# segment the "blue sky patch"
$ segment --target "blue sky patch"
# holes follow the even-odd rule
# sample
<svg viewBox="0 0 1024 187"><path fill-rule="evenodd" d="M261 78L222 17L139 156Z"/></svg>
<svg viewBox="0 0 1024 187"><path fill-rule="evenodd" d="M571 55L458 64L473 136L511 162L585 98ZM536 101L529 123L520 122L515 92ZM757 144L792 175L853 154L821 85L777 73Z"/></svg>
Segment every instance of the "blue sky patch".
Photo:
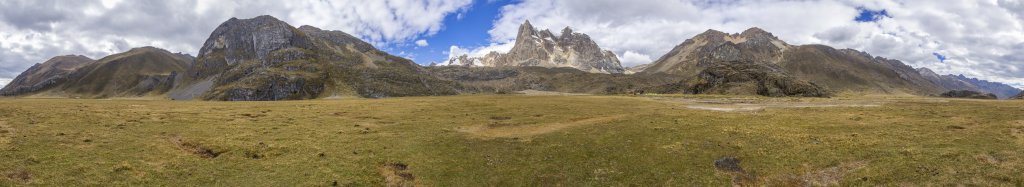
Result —
<svg viewBox="0 0 1024 187"><path fill-rule="evenodd" d="M434 62L441 63L447 61L447 54L451 46L484 46L489 45L490 37L488 31L493 28L494 22L501 13L501 8L507 5L514 3L512 0L475 0L468 10L448 15L443 22L444 28L432 35L425 35L416 40L425 39L429 45L425 46L419 46L414 44L415 40L404 44L383 47L382 50L395 55L408 58L421 65L428 65Z"/></svg>
<svg viewBox="0 0 1024 187"><path fill-rule="evenodd" d="M944 62L947 58L947 57L937 52L933 52L932 54L941 62Z"/></svg>
<svg viewBox="0 0 1024 187"><path fill-rule="evenodd" d="M855 17L854 20L860 22L875 22L884 18L891 18L892 16L888 14L887 10L884 9L880 10L871 10L866 8L860 7L858 8L857 8L859 12L858 16Z"/></svg>

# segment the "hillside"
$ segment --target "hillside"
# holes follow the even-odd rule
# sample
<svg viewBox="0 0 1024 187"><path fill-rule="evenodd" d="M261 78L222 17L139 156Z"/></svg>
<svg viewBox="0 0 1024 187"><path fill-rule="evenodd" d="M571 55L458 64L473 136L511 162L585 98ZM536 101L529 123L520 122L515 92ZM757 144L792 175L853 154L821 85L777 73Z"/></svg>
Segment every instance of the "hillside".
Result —
<svg viewBox="0 0 1024 187"><path fill-rule="evenodd" d="M568 67L558 67L554 68L530 66L518 67L476 67L454 66L437 66L428 68L434 75L443 79L459 83L459 89L461 93L509 93L526 90L535 90L574 93L601 94L627 94L631 93L638 94L642 93L646 90L650 90L654 93L652 88L681 81L680 77L666 76L637 76L617 74L591 73Z"/></svg>
<svg viewBox="0 0 1024 187"><path fill-rule="evenodd" d="M2 89L0 89L0 95L5 96L15 96L31 94L49 89L56 85L63 83L67 80L67 75L84 64L93 63L95 60L79 55L67 55L54 57L42 63L38 63L32 66L20 74Z"/></svg>
<svg viewBox="0 0 1024 187"><path fill-rule="evenodd" d="M248 100L278 100L307 99L342 96L369 97L373 98L403 96L432 95L451 95L456 93L451 83L431 76L421 67L409 60L388 54L359 39L340 31L326 31L310 26L294 27L271 16L261 16L249 19L233 18L223 23L214 31L203 45L195 64L188 70L183 83L170 93L171 99Z"/></svg>
<svg viewBox="0 0 1024 187"><path fill-rule="evenodd" d="M69 81L58 89L50 93L56 95L66 95L70 96L103 98L108 97L131 97L151 95L160 95L166 92L172 87L178 74L185 71L194 58L188 55L171 53L162 49L151 47L134 48L126 52L112 55L102 58L95 62L83 66L69 75Z"/></svg>
<svg viewBox="0 0 1024 187"><path fill-rule="evenodd" d="M6 95L17 96L24 96L33 95L67 97L96 98L153 96L160 95L168 91L174 84L177 74L186 70L193 60L191 56L180 54L171 53L165 50L151 47L133 48L126 52L111 55L94 61L81 56L66 56L56 57L47 62L31 68L19 76L24 79L16 79L17 84L10 84L13 91ZM24 86L32 84L28 87Z"/></svg>
<svg viewBox="0 0 1024 187"><path fill-rule="evenodd" d="M831 92L844 92L898 94L902 93L919 94L933 94L944 90L924 78L914 69L898 61L877 57L872 57L865 53L848 49L841 50L821 45L790 45L771 34L758 28L752 28L738 34L730 34L713 30L709 30L683 42L668 53L649 65L641 74L665 73L683 77L692 80L699 77L707 68L716 66L716 64L740 62L765 67L763 72L771 72L796 84L787 83L773 85L779 88L804 87ZM751 94L762 93L751 87L730 92L739 94L744 93ZM685 83L680 85L694 92L695 84L703 82L699 80L694 83ZM767 80L755 77L752 81L763 84Z"/></svg>

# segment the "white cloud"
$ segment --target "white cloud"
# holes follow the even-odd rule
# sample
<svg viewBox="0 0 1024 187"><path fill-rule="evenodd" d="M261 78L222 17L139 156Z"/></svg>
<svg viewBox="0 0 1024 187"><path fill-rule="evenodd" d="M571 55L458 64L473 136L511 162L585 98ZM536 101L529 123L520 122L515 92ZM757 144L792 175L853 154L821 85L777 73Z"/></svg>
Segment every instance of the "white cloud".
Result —
<svg viewBox="0 0 1024 187"><path fill-rule="evenodd" d="M422 39L420 40L415 41L415 43L417 46L424 47L429 45L427 41Z"/></svg>
<svg viewBox="0 0 1024 187"><path fill-rule="evenodd" d="M2 88L11 82L14 79L6 78L0 78L0 88Z"/></svg>
<svg viewBox="0 0 1024 187"><path fill-rule="evenodd" d="M505 53L509 52L514 45L514 41L506 41L499 43L492 43L486 46L482 46L476 47L472 49L463 48L458 46L451 46L449 52L448 50L449 59L456 58L462 55L466 55L470 57L482 57L491 52Z"/></svg>
<svg viewBox="0 0 1024 187"><path fill-rule="evenodd" d="M646 63L658 58L686 39L709 29L735 33L751 27L759 27L792 44L824 44L839 48L851 48L865 51L877 56L901 60L915 67L927 67L944 74L960 74L1024 87L1024 33L1024 0L969 1L951 0L926 1L888 0L830 0L808 1L755 0L715 1L656 0L624 2L616 0L524 0L516 4L504 7L499 18L489 33L497 46L515 38L519 24L528 19L536 28L560 28L571 26L575 31L589 34L601 47L622 55L621 60L627 65ZM891 16L875 22L863 23L853 20L859 13L858 7L876 10L885 9ZM940 63L933 55L934 51L947 56L945 63ZM641 56L652 57L644 61ZM470 52L477 49L463 49Z"/></svg>
<svg viewBox="0 0 1024 187"><path fill-rule="evenodd" d="M26 1L16 0L0 0L0 78L11 78L35 63L40 63L53 56L71 54L79 54L96 58L142 46L153 46L167 49L171 51L195 54L214 28L231 17L249 18L261 15L271 15L295 26L310 25L329 30L339 30L352 34L378 46L396 44L414 43L414 39L433 34L441 30L445 15L466 11L472 0L381 0L373 1L351 0L323 1L312 0L298 1L257 1L227 0L211 1L199 0L128 1L114 0L83 0L77 1L43 0Z"/></svg>
<svg viewBox="0 0 1024 187"><path fill-rule="evenodd" d="M648 55L642 54L632 51L625 51L624 54L619 57L621 62L624 67L632 67L634 66L648 63L652 61L651 57Z"/></svg>

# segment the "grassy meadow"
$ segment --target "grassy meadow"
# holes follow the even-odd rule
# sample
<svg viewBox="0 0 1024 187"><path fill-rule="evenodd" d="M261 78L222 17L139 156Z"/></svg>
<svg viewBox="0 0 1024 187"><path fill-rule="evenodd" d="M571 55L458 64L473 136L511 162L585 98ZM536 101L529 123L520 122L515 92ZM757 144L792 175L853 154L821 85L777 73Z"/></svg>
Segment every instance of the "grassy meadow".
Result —
<svg viewBox="0 0 1024 187"><path fill-rule="evenodd" d="M1024 186L1024 101L998 101L908 97L780 98L705 96L562 96L482 95L478 96L423 97L255 102L223 102L144 100L0 99L0 186L442 186L811 186L938 185Z"/></svg>

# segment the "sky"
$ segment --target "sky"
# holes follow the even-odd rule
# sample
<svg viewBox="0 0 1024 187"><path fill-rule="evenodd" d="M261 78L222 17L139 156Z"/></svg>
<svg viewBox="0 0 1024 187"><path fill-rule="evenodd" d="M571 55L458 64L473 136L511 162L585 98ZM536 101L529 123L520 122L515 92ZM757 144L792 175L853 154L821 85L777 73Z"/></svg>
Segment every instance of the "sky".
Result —
<svg viewBox="0 0 1024 187"><path fill-rule="evenodd" d="M338 30L355 35L389 53L411 59L420 64L443 63L450 57L465 54L478 57L491 51L505 52L511 49L519 25L528 20L537 28L557 31L567 26L578 32L587 34L604 49L614 52L626 67L649 63L663 55L683 41L709 29L737 33L751 27L759 27L794 45L821 44L864 51L876 56L900 60L911 66L929 68L940 74L957 74L1005 83L1024 89L1024 0L806 0L800 1L778 0L419 0L286 0L279 1L257 0L0 0L0 84L4 84L32 65L59 55L78 54L97 59L137 47L152 46L194 55L217 25L233 17L244 18L268 14L296 26L309 25L329 30Z"/></svg>

